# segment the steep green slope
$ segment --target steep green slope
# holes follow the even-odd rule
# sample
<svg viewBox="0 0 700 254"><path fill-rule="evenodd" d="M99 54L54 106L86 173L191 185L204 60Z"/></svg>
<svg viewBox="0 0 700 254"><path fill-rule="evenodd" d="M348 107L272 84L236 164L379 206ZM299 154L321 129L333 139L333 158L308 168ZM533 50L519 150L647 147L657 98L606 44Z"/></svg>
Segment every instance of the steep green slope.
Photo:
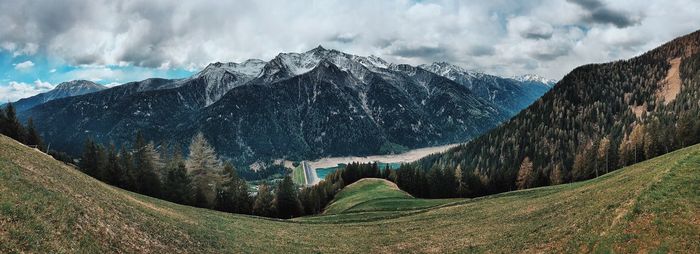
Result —
<svg viewBox="0 0 700 254"><path fill-rule="evenodd" d="M179 252L214 253L229 252L263 252L267 253L312 252L336 253L355 252L450 252L458 251L493 252L572 252L613 250L617 252L668 250L697 253L700 248L700 194L700 145L685 149L614 172L590 181L512 192L457 202L423 210L366 212L312 217L337 219L307 221L303 220L285 221L228 214L179 205L127 192L101 183L43 154L4 137L0 137L0 253L25 252Z"/></svg>
<svg viewBox="0 0 700 254"><path fill-rule="evenodd" d="M306 180L304 170L302 165L298 165L300 166L295 167L292 172L292 179L294 183L301 186L305 186L306 182Z"/></svg>
<svg viewBox="0 0 700 254"><path fill-rule="evenodd" d="M700 143L700 102L700 30L676 39L635 58L602 64L592 64L579 67L568 74L551 90L530 106L502 125L471 141L443 153L426 157L417 163L423 169L439 168L452 171L460 167L468 178L488 179L486 188L477 186L470 190L480 195L502 192L518 188L526 188L589 179L598 175L601 171L605 172L693 144ZM531 173L519 172L526 161L532 162ZM516 180L519 174L524 175L519 184ZM410 189L400 183L401 188Z"/></svg>
<svg viewBox="0 0 700 254"><path fill-rule="evenodd" d="M388 211L413 210L443 204L458 200L442 199L416 199L407 193L401 190L393 183L384 179L366 178L347 186L335 196L334 200L326 207L324 214L336 214L358 212Z"/></svg>

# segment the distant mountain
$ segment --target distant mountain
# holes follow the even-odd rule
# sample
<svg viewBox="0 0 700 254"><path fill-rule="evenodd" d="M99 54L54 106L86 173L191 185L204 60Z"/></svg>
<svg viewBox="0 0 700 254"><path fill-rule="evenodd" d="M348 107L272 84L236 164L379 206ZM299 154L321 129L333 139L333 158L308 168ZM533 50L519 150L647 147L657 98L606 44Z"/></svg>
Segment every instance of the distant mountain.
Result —
<svg viewBox="0 0 700 254"><path fill-rule="evenodd" d="M603 64L591 64L576 68L540 99L507 122L470 142L443 153L430 156L419 161L416 165L426 170L433 168L452 170L460 169L468 176L478 179L484 185L485 189L471 189L472 193L490 193L589 179L621 167L700 142L700 54L700 30L674 40L635 58ZM542 82L542 78L522 77L520 81L531 80Z"/></svg>
<svg viewBox="0 0 700 254"><path fill-rule="evenodd" d="M482 73L470 71L455 65L443 62L438 62L427 65L420 65L420 67L445 77L467 87L478 96L482 98L490 101L504 108L511 114L515 114L529 105L536 100L551 88L556 82L533 75L526 75L510 79Z"/></svg>
<svg viewBox="0 0 700 254"><path fill-rule="evenodd" d="M529 82L542 84L551 87L555 85L557 81L555 80L545 78L537 75L531 74L524 74L526 75L514 76L511 78L515 80L522 82Z"/></svg>
<svg viewBox="0 0 700 254"><path fill-rule="evenodd" d="M72 81L61 83L51 90L50 91L19 100L13 104L17 111L24 111L40 104L53 100L68 97L92 93L106 89L105 86L86 80L76 80Z"/></svg>
<svg viewBox="0 0 700 254"><path fill-rule="evenodd" d="M130 143L133 139L135 130L141 130L150 140L174 142L185 145L196 132L202 131L223 157L232 159L241 164L276 158L305 159L341 155L362 155L397 152L407 149L465 141L494 127L514 114L515 108L503 106L450 79L419 67L391 64L376 56L358 56L319 47L303 53L282 53L268 62L260 60L249 60L242 63L213 63L191 77L178 80L152 79L126 84L99 92L51 101L19 115L24 118L32 116L38 129L52 146L75 154L79 153L84 139L90 136L101 142ZM507 79L514 87L520 87L518 81ZM527 98L531 102L537 98Z"/></svg>

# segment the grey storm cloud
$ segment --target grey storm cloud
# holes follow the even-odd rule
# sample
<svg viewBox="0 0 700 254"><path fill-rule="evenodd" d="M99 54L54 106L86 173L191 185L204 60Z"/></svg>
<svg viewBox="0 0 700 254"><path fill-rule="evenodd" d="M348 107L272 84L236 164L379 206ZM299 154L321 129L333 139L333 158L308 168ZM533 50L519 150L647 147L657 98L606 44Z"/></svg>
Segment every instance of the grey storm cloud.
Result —
<svg viewBox="0 0 700 254"><path fill-rule="evenodd" d="M480 56L489 56L494 54L495 52L495 48L494 50L493 46L487 45L474 45L468 49L468 51L471 55L479 57Z"/></svg>
<svg viewBox="0 0 700 254"><path fill-rule="evenodd" d="M54 0L0 0L0 54L8 52L12 55L38 55L60 60L66 64L96 66L130 65L152 68L182 68L195 70L215 61L243 61L249 58L269 59L281 52L296 52L305 51L318 45L360 55L376 55L397 63L420 64L432 61L449 61L471 68L502 75L533 73L553 78L559 78L578 65L594 62L608 61L641 53L665 41L700 28L700 2L689 0L670 1L656 0L644 1L624 0L613 2L605 0L462 1L456 0L393 0L385 1L363 0L350 1L338 0L316 1L237 0L233 1L203 0L168 1L164 0ZM643 23L639 18L639 14L645 14Z"/></svg>
<svg viewBox="0 0 700 254"><path fill-rule="evenodd" d="M345 44L354 42L356 40L357 36L358 35L350 34L338 34L336 35L331 37L327 40Z"/></svg>
<svg viewBox="0 0 700 254"><path fill-rule="evenodd" d="M574 3L587 10L589 14L586 18L587 21L595 23L612 24L620 28L626 27L634 25L639 22L630 16L630 14L619 11L613 10L606 7L601 1L597 0L567 0L570 2Z"/></svg>

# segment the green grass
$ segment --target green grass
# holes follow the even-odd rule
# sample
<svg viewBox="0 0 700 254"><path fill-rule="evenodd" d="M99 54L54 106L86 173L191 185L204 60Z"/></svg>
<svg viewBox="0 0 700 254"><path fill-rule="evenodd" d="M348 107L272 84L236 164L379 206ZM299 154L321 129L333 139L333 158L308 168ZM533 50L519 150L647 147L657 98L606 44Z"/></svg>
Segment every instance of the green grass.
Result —
<svg viewBox="0 0 700 254"><path fill-rule="evenodd" d="M302 218L288 221L229 214L179 205L121 190L99 182L58 161L6 138L0 136L0 253L33 252L67 253L144 252L167 253L191 252L198 253L307 253L448 252L495 252L499 253L544 252L596 252L600 253L659 252L696 253L700 252L700 161L700 145L688 148L616 171L596 179L582 182L506 193L473 199L454 200L434 206L391 211L385 209L411 198L391 197L396 203L385 206L383 199L371 198L365 203L355 201L355 208L374 202L367 210L350 212L350 208L341 213ZM360 192L349 196L376 196Z"/></svg>
<svg viewBox="0 0 700 254"><path fill-rule="evenodd" d="M306 186L305 173L302 165L298 165L300 166L295 167L292 172L292 179L295 184L301 186Z"/></svg>
<svg viewBox="0 0 700 254"><path fill-rule="evenodd" d="M453 199L416 199L407 193L399 189L394 183L381 179L367 178L369 179L362 179L357 182L345 187L325 209L324 215L359 212L390 211L415 210L444 204L457 200Z"/></svg>

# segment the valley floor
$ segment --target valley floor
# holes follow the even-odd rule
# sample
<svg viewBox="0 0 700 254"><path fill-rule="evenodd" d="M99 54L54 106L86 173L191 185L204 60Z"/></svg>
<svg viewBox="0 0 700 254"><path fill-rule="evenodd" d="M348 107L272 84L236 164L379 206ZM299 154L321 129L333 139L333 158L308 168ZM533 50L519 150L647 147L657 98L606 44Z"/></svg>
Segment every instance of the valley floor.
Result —
<svg viewBox="0 0 700 254"><path fill-rule="evenodd" d="M386 209L393 206L385 203L369 206L354 212L344 212L285 221L224 213L179 205L132 193L101 183L50 157L0 135L0 252L148 252L165 253L184 252L205 253L238 252L278 253L301 252L345 253L350 252L587 252L595 251L640 252L666 251L696 253L700 251L700 146L691 147L619 170L590 181L506 193L469 200L447 200L409 209Z"/></svg>
<svg viewBox="0 0 700 254"><path fill-rule="evenodd" d="M407 163L415 161L431 154L444 152L463 143L455 143L446 145L413 149L399 154L369 155L371 156L352 156L332 157L328 157L310 161L308 161L309 166L314 169L335 167L339 164L348 164L353 162L364 163L378 162L389 163ZM294 168L292 165L293 161L284 161L285 167Z"/></svg>

